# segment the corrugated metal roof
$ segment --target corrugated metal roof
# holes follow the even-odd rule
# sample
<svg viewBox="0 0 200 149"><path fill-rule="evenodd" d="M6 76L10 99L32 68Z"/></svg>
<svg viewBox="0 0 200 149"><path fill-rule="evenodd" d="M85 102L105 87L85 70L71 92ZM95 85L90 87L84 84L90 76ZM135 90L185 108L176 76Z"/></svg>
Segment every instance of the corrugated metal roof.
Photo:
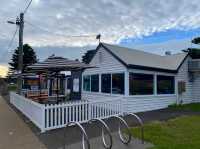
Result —
<svg viewBox="0 0 200 149"><path fill-rule="evenodd" d="M108 43L103 43L101 44L117 57L127 65L127 66L130 65L142 66L147 67L161 69L170 70L174 71L177 70L187 55L187 53L181 53L164 56L159 55L142 51L128 48L122 47L116 45L106 44Z"/></svg>

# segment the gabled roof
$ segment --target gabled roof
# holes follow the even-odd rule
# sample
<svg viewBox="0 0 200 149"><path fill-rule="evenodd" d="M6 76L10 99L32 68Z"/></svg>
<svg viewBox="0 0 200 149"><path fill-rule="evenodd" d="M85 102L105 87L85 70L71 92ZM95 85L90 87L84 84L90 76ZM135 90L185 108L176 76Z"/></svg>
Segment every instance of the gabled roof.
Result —
<svg viewBox="0 0 200 149"><path fill-rule="evenodd" d="M189 53L180 53L171 55L163 56L146 52L138 50L122 47L105 43L100 43L99 47L101 46L114 56L117 59L126 66L130 68L142 69L149 70L161 71L172 72L177 72L179 68L183 62L186 58L188 54Z"/></svg>

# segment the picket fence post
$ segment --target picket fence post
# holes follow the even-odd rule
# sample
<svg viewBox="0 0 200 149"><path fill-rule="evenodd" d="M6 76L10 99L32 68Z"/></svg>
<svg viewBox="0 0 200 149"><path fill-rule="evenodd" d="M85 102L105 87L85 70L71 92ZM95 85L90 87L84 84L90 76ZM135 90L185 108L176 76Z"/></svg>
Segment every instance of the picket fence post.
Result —
<svg viewBox="0 0 200 149"><path fill-rule="evenodd" d="M44 133L46 131L45 122L46 116L45 118L46 114L45 113L46 109L46 105L45 105L41 107L42 111L41 109L42 113L40 114L42 114L42 118L41 129L41 133Z"/></svg>
<svg viewBox="0 0 200 149"><path fill-rule="evenodd" d="M92 104L91 106L92 103L87 101L88 105L88 120L91 120L92 119L91 114L91 108Z"/></svg>

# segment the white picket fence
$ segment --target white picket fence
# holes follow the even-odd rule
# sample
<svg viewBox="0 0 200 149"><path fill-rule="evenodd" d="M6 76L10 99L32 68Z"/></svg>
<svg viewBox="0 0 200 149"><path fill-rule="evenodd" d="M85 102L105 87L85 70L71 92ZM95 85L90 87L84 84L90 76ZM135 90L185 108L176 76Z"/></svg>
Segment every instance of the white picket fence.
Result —
<svg viewBox="0 0 200 149"><path fill-rule="evenodd" d="M27 117L39 128L40 128L42 132L49 130L60 128L64 127L68 122L74 122L74 121L82 123L86 122L91 119L96 118L104 119L112 116L122 114L122 103L120 99L113 100L97 101L94 102L81 100L82 101L76 101L58 104L45 105L37 103L15 93L11 92L10 95L10 102Z"/></svg>
<svg viewBox="0 0 200 149"><path fill-rule="evenodd" d="M35 102L28 99L13 92L10 92L10 103L13 105L20 111L28 118L39 128L42 130L40 131L44 131L45 127L44 129L45 123L45 106L41 104Z"/></svg>

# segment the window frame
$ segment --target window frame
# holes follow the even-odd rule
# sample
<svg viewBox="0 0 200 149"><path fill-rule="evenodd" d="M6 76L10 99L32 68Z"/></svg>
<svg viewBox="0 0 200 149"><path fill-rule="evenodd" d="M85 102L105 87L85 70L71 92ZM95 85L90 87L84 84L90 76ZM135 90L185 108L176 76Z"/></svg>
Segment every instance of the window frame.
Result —
<svg viewBox="0 0 200 149"><path fill-rule="evenodd" d="M155 96L156 95L155 92L155 81L154 77L155 79L155 74L153 73L149 73L139 72L129 71L129 77L128 78L129 86L128 90L129 88L129 96L135 96L133 97L138 96ZM152 92L151 94L131 94L130 87L131 87L130 84L130 75L132 74L135 75L133 74L140 75L147 75L152 76L153 85Z"/></svg>
<svg viewBox="0 0 200 149"><path fill-rule="evenodd" d="M100 82L100 76L99 78L100 74L91 74L90 77L90 92L99 93L100 89L100 85L99 80ZM98 91L92 91L92 76L98 76Z"/></svg>
<svg viewBox="0 0 200 149"><path fill-rule="evenodd" d="M101 81L100 79L101 83L101 93L104 94L109 94L110 95L111 94L112 96L112 73L102 73L101 76ZM103 82L102 84L103 75L110 75L110 92L109 93L105 92L102 91L102 86Z"/></svg>
<svg viewBox="0 0 200 149"><path fill-rule="evenodd" d="M162 95L160 96L164 95L162 96L169 95L175 95L176 93L176 80L175 76L171 75L169 75L157 74L156 77L156 91L157 95ZM168 94L163 93L159 93L158 90L158 78L159 76L168 77L173 77L173 93L166 93Z"/></svg>
<svg viewBox="0 0 200 149"><path fill-rule="evenodd" d="M82 81L83 79L82 84L83 84L82 87L84 92L91 92L91 75L83 75L83 77ZM90 81L89 82L89 86L90 84L89 90L85 90L84 85L84 77L87 77L88 76Z"/></svg>
<svg viewBox="0 0 200 149"><path fill-rule="evenodd" d="M125 81L126 77L125 79L125 73L123 72L113 72L115 73L111 73L111 94L114 95L125 95L126 86L125 85ZM113 93L113 75L116 74L120 74L121 75L122 73L123 77L124 80L123 81L124 86L123 84L123 86L124 90L123 88L123 93Z"/></svg>

